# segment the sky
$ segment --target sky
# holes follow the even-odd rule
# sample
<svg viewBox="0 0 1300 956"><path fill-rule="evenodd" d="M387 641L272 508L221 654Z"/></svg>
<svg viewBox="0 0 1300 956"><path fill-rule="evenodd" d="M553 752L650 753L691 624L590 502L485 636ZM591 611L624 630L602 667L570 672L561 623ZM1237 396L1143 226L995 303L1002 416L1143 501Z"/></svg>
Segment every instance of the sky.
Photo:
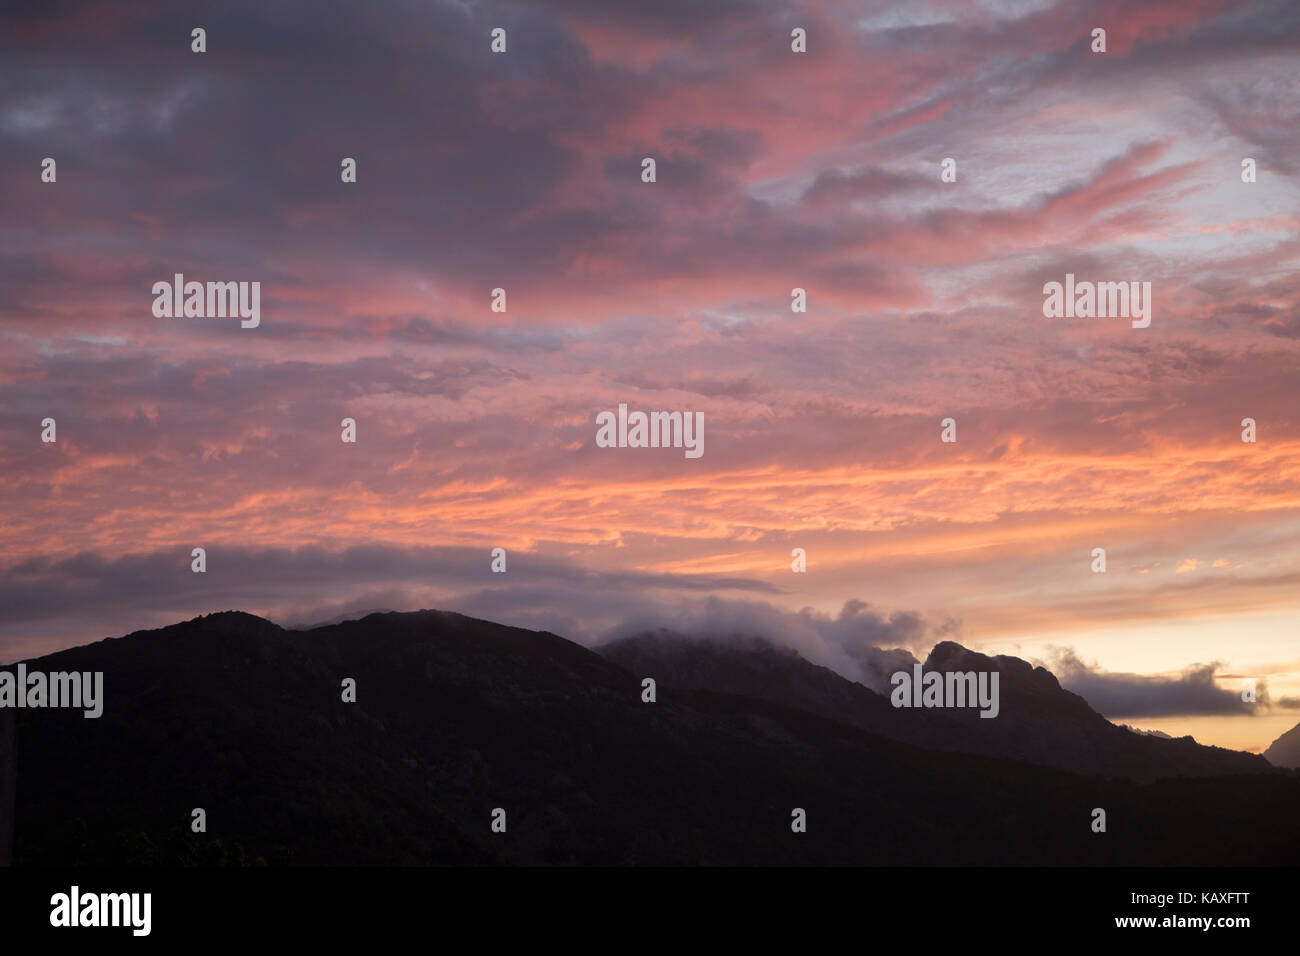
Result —
<svg viewBox="0 0 1300 956"><path fill-rule="evenodd" d="M578 0L531 2L97 3L9 2L0 22L0 654L5 662L234 607L295 627L371 609L444 608L595 644L645 628L766 636L871 687L901 652L921 658L941 639L1039 662L1114 721L1257 752L1300 720L1300 106L1300 8L1291 2L929 0L912 4ZM260 325L219 317L156 317L152 286L181 272L187 280L260 282ZM618 408L703 413L705 450L597 447L596 415ZM1118 317L1046 317L1044 284L1078 281L1151 283L1149 327ZM506 549L507 572L491 571L491 549ZM191 572L193 548L206 549L206 572ZM342 419L356 420L356 443L341 441Z"/></svg>

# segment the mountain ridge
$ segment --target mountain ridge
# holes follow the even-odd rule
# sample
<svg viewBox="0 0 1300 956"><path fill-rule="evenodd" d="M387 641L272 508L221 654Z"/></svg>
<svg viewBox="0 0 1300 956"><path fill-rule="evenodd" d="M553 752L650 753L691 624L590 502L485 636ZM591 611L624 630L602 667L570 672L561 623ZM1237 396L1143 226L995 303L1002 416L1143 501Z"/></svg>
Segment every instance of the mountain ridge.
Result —
<svg viewBox="0 0 1300 956"><path fill-rule="evenodd" d="M999 671L1001 711L995 719L984 719L973 709L893 708L888 697L765 639L715 640L662 631L631 636L594 648L600 653L648 676L658 672L668 685L725 690L760 697L846 721L874 733L927 748L1008 757L1087 775L1099 774L1145 780L1186 775L1210 776L1227 773L1268 772L1272 767L1258 755L1198 744L1189 738L1160 738L1136 733L1112 723L1092 709L1082 697L1064 689L1049 670L1008 655L988 656L948 640L935 645L922 665L923 671ZM766 656L766 668L757 659Z"/></svg>
<svg viewBox="0 0 1300 956"><path fill-rule="evenodd" d="M1300 795L1300 779L1280 772L1152 782L1091 778L1001 757L935 752L779 703L709 689L683 690L661 682L655 704L642 702L641 675L555 634L508 627L445 611L377 614L307 632L288 630L243 612L224 612L46 655L28 667L104 671L105 707L98 720L65 710L18 710L15 862L20 865L466 865L470 864L871 865L1265 865L1294 860L1300 847L1300 823L1291 811ZM1099 806L1111 816L1111 834L1092 833L1090 813ZM508 813L507 834L489 829L495 807ZM207 832L190 831L194 808L205 809ZM356 703L342 702L343 678L356 680ZM807 812L807 833L790 829L796 807Z"/></svg>
<svg viewBox="0 0 1300 956"><path fill-rule="evenodd" d="M1269 745L1263 752L1263 757L1276 766L1291 769L1300 769L1300 722L1282 734Z"/></svg>

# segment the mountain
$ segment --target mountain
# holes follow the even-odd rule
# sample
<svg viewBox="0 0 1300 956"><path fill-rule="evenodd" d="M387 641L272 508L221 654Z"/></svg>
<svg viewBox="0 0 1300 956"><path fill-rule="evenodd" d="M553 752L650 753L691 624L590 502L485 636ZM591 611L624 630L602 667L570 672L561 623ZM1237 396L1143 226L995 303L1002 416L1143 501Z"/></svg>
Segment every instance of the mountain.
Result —
<svg viewBox="0 0 1300 956"><path fill-rule="evenodd" d="M15 742L16 712L6 708L0 710L0 867L9 866L12 861L12 848L14 833L14 801L16 784Z"/></svg>
<svg viewBox="0 0 1300 956"><path fill-rule="evenodd" d="M1111 723L1075 694L1063 690L1051 672L1010 656L989 657L948 641L936 645L924 663L924 671L999 672L1000 712L994 719L981 718L976 709L894 708L887 697L812 663L792 651L755 638L724 641L694 639L661 630L627 638L597 648L605 657L642 676L653 676L668 686L712 690L755 697L845 722L882 736L928 748L1013 758L1087 775L1116 776L1145 781L1169 777L1269 772L1271 765L1259 756L1195 743L1190 737L1175 739L1142 734Z"/></svg>
<svg viewBox="0 0 1300 956"><path fill-rule="evenodd" d="M1145 730L1125 724L1119 724L1119 726L1134 733L1166 739L1176 739L1171 735L1161 731L1155 730Z"/></svg>
<svg viewBox="0 0 1300 956"><path fill-rule="evenodd" d="M370 608L366 609L340 613L327 618L312 621L308 623L291 623L284 625L286 630L297 630L306 631L359 619L376 614L394 613L391 608Z"/></svg>
<svg viewBox="0 0 1300 956"><path fill-rule="evenodd" d="M438 611L381 614L308 631L289 631L249 614L225 612L64 651L27 663L29 671L103 671L104 713L98 720L67 710L18 709L14 860L17 865L464 864L874 864L1250 865L1294 862L1300 854L1300 776L1276 772L1148 783L1090 778L994 756L931 751L779 702L705 689L659 688L656 703L642 702L641 675L554 634L523 630ZM506 810L507 832L491 832L493 808ZM1091 832L1092 811L1107 811L1107 833ZM195 807L206 813L206 833L190 832ZM807 812L807 832L790 829L794 809ZM356 703L340 699L345 678L356 681Z"/></svg>
<svg viewBox="0 0 1300 956"><path fill-rule="evenodd" d="M1263 757L1275 766L1286 768L1300 768L1300 724L1297 725L1277 738L1263 753Z"/></svg>

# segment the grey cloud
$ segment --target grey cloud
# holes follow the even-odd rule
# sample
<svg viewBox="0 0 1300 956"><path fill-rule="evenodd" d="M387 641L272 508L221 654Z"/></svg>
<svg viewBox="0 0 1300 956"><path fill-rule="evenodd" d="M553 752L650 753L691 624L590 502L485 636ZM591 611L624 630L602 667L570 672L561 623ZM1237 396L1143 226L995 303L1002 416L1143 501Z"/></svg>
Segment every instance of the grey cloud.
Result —
<svg viewBox="0 0 1300 956"><path fill-rule="evenodd" d="M1267 682L1259 681L1256 686L1257 704L1243 703L1239 691L1219 688L1214 681L1220 666L1217 662L1190 665L1177 677L1154 676L1103 671L1082 661L1071 647L1054 650L1049 666L1064 688L1080 695L1095 709L1109 718L1255 714L1268 706Z"/></svg>
<svg viewBox="0 0 1300 956"><path fill-rule="evenodd" d="M874 609L869 603L856 599L846 602L836 616L805 608L795 613L758 601L728 600L711 597L702 602L662 605L633 614L601 638L611 640L661 628L687 636L716 640L761 638L793 649L806 658L880 692L888 688L889 675L916 662L917 658L901 644L919 648L953 634L958 627L951 619L933 625L914 611L885 612Z"/></svg>
<svg viewBox="0 0 1300 956"><path fill-rule="evenodd" d="M676 603L695 595L720 591L778 593L773 586L748 578L719 575L589 571L562 560L525 552L508 553L508 573L513 584L506 588L489 568L490 548L357 546L334 552L315 547L255 550L214 546L207 548L207 573L192 573L189 545L168 552L110 558L86 552L62 559L30 559L5 567L0 590L0 659L10 638L48 637L48 650L223 609L243 609L295 625L307 624L351 610L380 607L405 610L435 606L521 626L536 626L579 639L591 639L596 628L611 626L631 609ZM339 595L334 601L321 604L323 594Z"/></svg>

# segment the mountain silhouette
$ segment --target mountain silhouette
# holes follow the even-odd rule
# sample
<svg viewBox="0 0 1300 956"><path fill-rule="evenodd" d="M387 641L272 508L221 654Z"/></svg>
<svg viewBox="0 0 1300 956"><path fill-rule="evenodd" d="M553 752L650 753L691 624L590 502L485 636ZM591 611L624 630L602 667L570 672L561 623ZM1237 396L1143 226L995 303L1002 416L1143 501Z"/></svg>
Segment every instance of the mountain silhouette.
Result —
<svg viewBox="0 0 1300 956"><path fill-rule="evenodd" d="M1014 758L1087 775L1119 776L1146 782L1167 777L1269 772L1271 765L1260 756L1198 744L1189 737L1175 739L1139 733L1112 723L1089 707L1084 698L1063 689L1051 672L1011 656L985 656L948 640L935 646L922 666L925 671L1000 672L1000 714L991 720L980 717L977 709L894 708L887 697L804 659L794 651L757 638L721 641L695 639L664 630L627 638L596 648L607 658L645 676L655 676L668 686L714 690L754 697L846 722L875 734L927 748Z"/></svg>
<svg viewBox="0 0 1300 956"><path fill-rule="evenodd" d="M16 785L15 736L16 720L15 711L5 708L0 710L0 867L9 866L12 861L12 851L14 832L14 802Z"/></svg>
<svg viewBox="0 0 1300 956"><path fill-rule="evenodd" d="M1263 753L1263 757L1272 764L1278 767L1300 769L1300 722L1298 724L1278 737Z"/></svg>
<svg viewBox="0 0 1300 956"><path fill-rule="evenodd" d="M1250 865L1294 862L1300 849L1300 776L1280 772L1139 782L1079 775L995 756L932 751L787 703L707 689L679 689L664 677L654 703L642 702L642 674L553 634L516 629L445 612L386 613L306 631L289 631L248 613L226 612L67 650L26 663L30 671L103 671L104 716L86 720L79 711L18 709L14 861L17 865L468 864L880 864ZM1107 812L1107 832L1091 831L1094 808ZM490 829L495 808L506 811L506 833ZM792 832L794 810L806 811L807 832ZM190 829L195 808L206 814L206 833ZM343 702L342 685L355 680L356 702Z"/></svg>

